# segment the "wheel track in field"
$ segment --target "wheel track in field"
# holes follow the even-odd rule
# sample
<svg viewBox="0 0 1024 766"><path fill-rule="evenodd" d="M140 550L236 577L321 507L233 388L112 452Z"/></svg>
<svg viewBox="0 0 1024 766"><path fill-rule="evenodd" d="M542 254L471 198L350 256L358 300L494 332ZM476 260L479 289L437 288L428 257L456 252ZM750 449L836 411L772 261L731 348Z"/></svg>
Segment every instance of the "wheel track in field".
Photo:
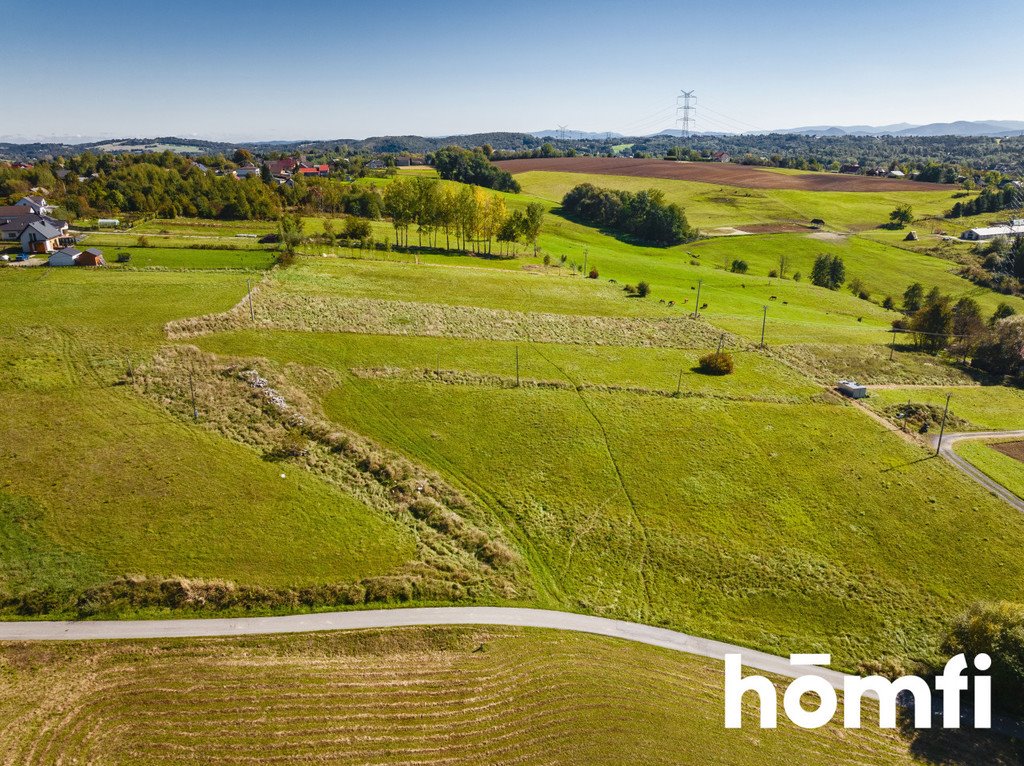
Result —
<svg viewBox="0 0 1024 766"><path fill-rule="evenodd" d="M638 568L639 575L644 588L648 616L653 613L653 595L646 567L650 551L649 532L637 509L636 504L627 486L624 476L612 449L607 430L603 423L581 389L580 384L561 367L545 354L539 344L535 344L537 353L571 383L580 401L599 429L605 450L622 492L629 505L632 518L640 534L643 549Z"/></svg>

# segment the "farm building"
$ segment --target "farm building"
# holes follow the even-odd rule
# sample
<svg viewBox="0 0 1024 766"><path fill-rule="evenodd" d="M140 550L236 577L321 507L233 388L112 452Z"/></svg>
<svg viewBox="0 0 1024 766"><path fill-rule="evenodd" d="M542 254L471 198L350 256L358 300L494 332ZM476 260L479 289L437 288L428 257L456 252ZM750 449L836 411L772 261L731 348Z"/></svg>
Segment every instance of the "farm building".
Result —
<svg viewBox="0 0 1024 766"><path fill-rule="evenodd" d="M722 151L716 151L712 156L712 161L716 162L725 163L729 163L731 159L730 155L726 152Z"/></svg>
<svg viewBox="0 0 1024 766"><path fill-rule="evenodd" d="M81 255L79 251L71 246L57 251L51 254L48 260L48 265L56 267L61 266L72 266L76 265L77 259Z"/></svg>
<svg viewBox="0 0 1024 766"><path fill-rule="evenodd" d="M961 235L961 239L969 241L981 241L994 239L1001 236L1024 236L1024 221L1015 221L1010 224L990 227L981 227L968 230Z"/></svg>
<svg viewBox="0 0 1024 766"><path fill-rule="evenodd" d="M75 261L75 265L82 266L106 266L105 260L101 251L94 248L90 248L79 254Z"/></svg>

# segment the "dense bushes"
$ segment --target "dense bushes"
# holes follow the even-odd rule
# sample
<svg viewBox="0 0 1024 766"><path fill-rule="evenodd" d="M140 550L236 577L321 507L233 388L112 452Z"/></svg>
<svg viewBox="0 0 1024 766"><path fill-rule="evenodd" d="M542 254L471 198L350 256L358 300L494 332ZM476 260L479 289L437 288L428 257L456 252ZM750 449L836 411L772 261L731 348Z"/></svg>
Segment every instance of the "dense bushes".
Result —
<svg viewBox="0 0 1024 766"><path fill-rule="evenodd" d="M734 364L732 355L726 352L714 352L705 355L699 358L699 369L703 372L708 374L721 375L731 374L734 369Z"/></svg>
<svg viewBox="0 0 1024 766"><path fill-rule="evenodd" d="M972 365L991 374L1014 377L1024 384L1024 316L1012 316L995 321L991 334L976 348L972 361Z"/></svg>
<svg viewBox="0 0 1024 766"><path fill-rule="evenodd" d="M950 657L963 652L970 661L976 654L985 653L991 657L992 699L994 706L1016 712L1024 711L1024 605L1006 602L976 604L957 619L946 638L942 648Z"/></svg>
<svg viewBox="0 0 1024 766"><path fill-rule="evenodd" d="M436 150L432 158L433 165L442 179L460 182L507 192L520 192L520 185L508 172L500 169L491 163L482 151L474 151L452 146Z"/></svg>
<svg viewBox="0 0 1024 766"><path fill-rule="evenodd" d="M683 209L674 203L666 203L663 192L653 189L635 193L626 191L600 188L585 182L573 188L563 197L562 206L564 213L588 224L611 229L633 236L642 241L663 246L675 245L696 239L700 233L689 226Z"/></svg>

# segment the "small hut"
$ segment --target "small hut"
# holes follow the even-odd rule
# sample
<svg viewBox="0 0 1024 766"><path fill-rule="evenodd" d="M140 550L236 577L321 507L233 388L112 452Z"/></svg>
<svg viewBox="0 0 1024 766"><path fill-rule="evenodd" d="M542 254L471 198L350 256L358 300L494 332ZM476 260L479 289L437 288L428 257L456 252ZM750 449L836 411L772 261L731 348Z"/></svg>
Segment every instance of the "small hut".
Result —
<svg viewBox="0 0 1024 766"><path fill-rule="evenodd" d="M102 252L94 248L89 248L80 254L75 261L77 266L105 266L106 264Z"/></svg>

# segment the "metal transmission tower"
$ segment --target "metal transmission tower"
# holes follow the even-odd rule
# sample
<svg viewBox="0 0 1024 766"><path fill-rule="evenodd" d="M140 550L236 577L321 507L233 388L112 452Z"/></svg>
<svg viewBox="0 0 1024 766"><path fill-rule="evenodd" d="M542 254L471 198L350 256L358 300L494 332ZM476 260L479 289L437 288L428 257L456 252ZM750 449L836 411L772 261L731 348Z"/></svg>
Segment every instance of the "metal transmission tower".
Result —
<svg viewBox="0 0 1024 766"><path fill-rule="evenodd" d="M558 125L559 134L559 138L564 141L566 137L566 133L567 125Z"/></svg>
<svg viewBox="0 0 1024 766"><path fill-rule="evenodd" d="M692 125L694 124L694 119L693 115L695 108L690 102L695 99L695 91L680 91L680 95L677 98L677 123L680 123L681 129L681 138L690 138Z"/></svg>

